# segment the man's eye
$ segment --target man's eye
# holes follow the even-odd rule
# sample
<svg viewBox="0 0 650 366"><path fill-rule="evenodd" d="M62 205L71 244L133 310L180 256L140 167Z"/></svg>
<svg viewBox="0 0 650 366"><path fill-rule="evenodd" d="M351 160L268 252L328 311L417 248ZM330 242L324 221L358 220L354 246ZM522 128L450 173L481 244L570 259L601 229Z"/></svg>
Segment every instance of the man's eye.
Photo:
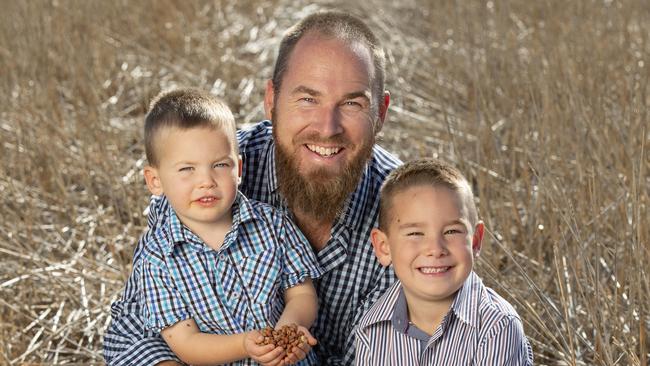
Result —
<svg viewBox="0 0 650 366"><path fill-rule="evenodd" d="M299 101L311 104L316 102L316 100L314 98L310 97L303 97L299 99Z"/></svg>

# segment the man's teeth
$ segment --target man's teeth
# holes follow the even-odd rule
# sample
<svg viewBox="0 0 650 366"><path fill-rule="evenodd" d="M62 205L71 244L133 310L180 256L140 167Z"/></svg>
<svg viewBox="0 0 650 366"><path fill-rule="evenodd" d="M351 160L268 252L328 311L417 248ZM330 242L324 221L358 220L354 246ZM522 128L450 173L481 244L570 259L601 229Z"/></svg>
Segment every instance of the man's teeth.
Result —
<svg viewBox="0 0 650 366"><path fill-rule="evenodd" d="M312 151L313 152L317 153L322 156L326 157L331 156L337 153L341 150L341 148L329 147L323 147L315 145L307 145L308 149Z"/></svg>
<svg viewBox="0 0 650 366"><path fill-rule="evenodd" d="M447 266L448 267L422 267L421 266L420 271L426 274L441 273L448 271L451 268Z"/></svg>

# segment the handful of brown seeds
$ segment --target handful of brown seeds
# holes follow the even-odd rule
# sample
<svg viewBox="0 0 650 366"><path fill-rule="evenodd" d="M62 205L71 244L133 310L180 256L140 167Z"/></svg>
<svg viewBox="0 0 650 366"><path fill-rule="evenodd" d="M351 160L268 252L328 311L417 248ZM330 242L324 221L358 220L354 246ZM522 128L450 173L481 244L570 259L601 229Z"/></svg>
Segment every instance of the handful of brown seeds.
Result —
<svg viewBox="0 0 650 366"><path fill-rule="evenodd" d="M264 338L262 341L257 343L259 345L265 345L272 344L275 346L282 346L286 353L289 353L294 346L298 347L307 342L305 334L299 330L296 324L291 324L289 325L284 325L278 329L274 329L271 327L264 328L260 331Z"/></svg>

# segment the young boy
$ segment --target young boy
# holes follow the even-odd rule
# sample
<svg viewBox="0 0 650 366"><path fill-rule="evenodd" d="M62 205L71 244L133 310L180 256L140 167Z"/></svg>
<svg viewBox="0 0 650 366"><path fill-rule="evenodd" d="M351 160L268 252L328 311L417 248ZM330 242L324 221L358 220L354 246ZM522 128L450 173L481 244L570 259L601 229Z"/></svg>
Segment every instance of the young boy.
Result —
<svg viewBox="0 0 650 366"><path fill-rule="evenodd" d="M356 331L356 365L532 365L532 351L522 329L521 320L511 305L492 290L484 286L481 280L472 270L474 258L480 251L484 230L483 223L478 220L471 189L465 178L454 168L436 160L420 160L407 163L394 171L387 177L381 189L379 227L372 230L371 237L376 256L383 266L393 265L398 280L361 319Z"/></svg>
<svg viewBox="0 0 650 366"><path fill-rule="evenodd" d="M141 291L146 327L159 332L174 352L184 362L192 364L254 364L253 360L263 364L283 364L297 362L309 355L305 363L314 363L310 348L317 342L308 331L317 314L317 298L311 279L321 275L314 253L303 235L288 219L268 205L247 200L237 189L242 171L242 163L239 156L233 115L225 104L208 93L192 89L182 89L162 94L154 100L145 120L145 147L148 164L144 169L146 184L153 195L167 197L170 207L152 228L143 250L142 259L136 266L142 285ZM307 342L285 351L280 347L257 345L265 339L258 330L267 326L278 326L296 323L307 337Z"/></svg>

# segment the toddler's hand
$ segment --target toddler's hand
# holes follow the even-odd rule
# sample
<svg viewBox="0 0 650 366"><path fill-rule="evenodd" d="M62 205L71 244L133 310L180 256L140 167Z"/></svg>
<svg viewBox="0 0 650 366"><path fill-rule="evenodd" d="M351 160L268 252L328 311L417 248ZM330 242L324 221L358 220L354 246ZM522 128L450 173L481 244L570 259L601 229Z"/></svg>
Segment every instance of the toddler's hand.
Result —
<svg viewBox="0 0 650 366"><path fill-rule="evenodd" d="M244 347L249 356L254 360L264 366L277 366L284 365L283 359L284 351L282 347L276 347L272 344L264 345L257 345L265 339L259 331L252 331L247 333L244 342Z"/></svg>
<svg viewBox="0 0 650 366"><path fill-rule="evenodd" d="M317 341L311 334L308 329L302 326L298 326L298 330L305 334L306 342L301 342L299 345L287 350L287 355L283 360L286 365L291 365L296 363L299 361L304 359L311 350L311 347L316 345Z"/></svg>

